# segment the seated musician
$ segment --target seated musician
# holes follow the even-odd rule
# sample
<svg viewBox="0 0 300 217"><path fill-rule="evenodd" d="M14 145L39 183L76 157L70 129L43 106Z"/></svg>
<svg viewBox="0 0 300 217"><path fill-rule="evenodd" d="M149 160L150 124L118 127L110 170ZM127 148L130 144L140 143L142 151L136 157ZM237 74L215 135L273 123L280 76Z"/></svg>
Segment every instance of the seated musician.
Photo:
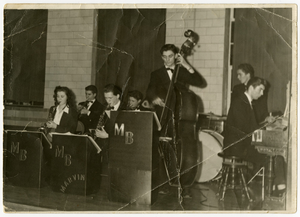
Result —
<svg viewBox="0 0 300 217"><path fill-rule="evenodd" d="M254 70L252 66L250 64L246 63L241 63L243 64L238 65L237 72L237 77L238 79L241 83L234 86L232 91L231 98L231 102L236 99L239 95L244 94L245 91L247 86L248 81L253 77L254 77ZM265 88L264 95L253 101L253 107L256 119L258 123L262 122L268 114L267 97L267 91Z"/></svg>
<svg viewBox="0 0 300 217"><path fill-rule="evenodd" d="M151 109L149 108L145 108L142 103L143 98L143 94L139 91L137 90L133 90L128 93L128 99L127 106L126 110L139 111L151 111Z"/></svg>
<svg viewBox="0 0 300 217"><path fill-rule="evenodd" d="M122 110L123 106L121 104L121 100L120 100L122 92L121 88L113 84L109 84L104 87L104 95L106 103L107 103L106 108L100 116L95 130L96 141L100 147L103 151L104 152L106 152L108 148L108 142L109 134L107 133L109 129L109 120L108 113L111 111L117 111Z"/></svg>
<svg viewBox="0 0 300 217"><path fill-rule="evenodd" d="M48 121L46 124L47 128L53 131L61 133L66 133L68 132L75 133L77 125L77 114L74 94L73 93L68 87L61 86L57 86L54 91L54 96L55 105L50 108L48 117Z"/></svg>
<svg viewBox="0 0 300 217"><path fill-rule="evenodd" d="M266 81L258 77L254 77L249 80L247 84L247 88L245 92L237 97L231 104L228 114L224 134L224 154L229 155L240 157L245 160L254 163L254 171L258 171L259 168L267 163L265 154L260 154L251 143L252 139L251 134L260 127L256 120L254 111L252 105L252 101L257 99L263 95L264 90L266 86ZM278 161L277 165L281 165L276 167L275 168L276 179L274 180L275 188L274 194L284 191L285 187L284 166L282 162L282 158L276 158ZM265 120L271 124L275 119L269 116Z"/></svg>
<svg viewBox="0 0 300 217"><path fill-rule="evenodd" d="M139 91L137 90L133 90L128 93L128 97L127 108L126 110L140 111L141 103L143 98L143 94Z"/></svg>
<svg viewBox="0 0 300 217"><path fill-rule="evenodd" d="M97 95L97 90L96 86L92 85L90 85L85 88L86 101L79 103L78 107L79 116L78 120L82 122L83 123L85 128L85 132L89 132L89 129L95 129L97 125L100 115L103 111L104 110L104 106L96 99Z"/></svg>

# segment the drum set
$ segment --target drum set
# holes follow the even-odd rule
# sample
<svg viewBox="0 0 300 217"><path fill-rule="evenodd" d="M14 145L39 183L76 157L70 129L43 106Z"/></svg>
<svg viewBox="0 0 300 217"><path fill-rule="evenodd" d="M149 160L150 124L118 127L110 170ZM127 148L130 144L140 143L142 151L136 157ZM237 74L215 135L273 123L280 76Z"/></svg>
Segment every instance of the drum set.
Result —
<svg viewBox="0 0 300 217"><path fill-rule="evenodd" d="M198 134L197 143L199 152L198 167L197 173L195 181L201 183L211 181L217 179L218 175L220 172L222 167L222 163L223 159L218 156L217 154L222 151L223 145L223 136L220 134L223 132L226 119L226 116L218 116L211 113L206 114L202 113L198 114L197 129Z"/></svg>

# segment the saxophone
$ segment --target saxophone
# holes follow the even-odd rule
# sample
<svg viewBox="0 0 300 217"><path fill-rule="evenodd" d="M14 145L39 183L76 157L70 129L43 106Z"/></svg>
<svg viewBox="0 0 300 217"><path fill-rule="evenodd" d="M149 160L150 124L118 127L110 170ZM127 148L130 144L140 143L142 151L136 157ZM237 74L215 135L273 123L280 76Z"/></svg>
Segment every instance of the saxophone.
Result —
<svg viewBox="0 0 300 217"><path fill-rule="evenodd" d="M48 114L47 122L43 124L39 129L39 131L44 133L46 136L51 130L51 129L47 127L47 123L49 121L53 121L54 113L55 113L55 109L51 109L51 107Z"/></svg>
<svg viewBox="0 0 300 217"><path fill-rule="evenodd" d="M107 110L110 110L110 105L107 105L102 114L100 115L99 120L97 124L96 129L102 130L106 123L109 118L107 114L106 113ZM95 132L92 134L94 134L93 136L94 140L97 138L95 134Z"/></svg>

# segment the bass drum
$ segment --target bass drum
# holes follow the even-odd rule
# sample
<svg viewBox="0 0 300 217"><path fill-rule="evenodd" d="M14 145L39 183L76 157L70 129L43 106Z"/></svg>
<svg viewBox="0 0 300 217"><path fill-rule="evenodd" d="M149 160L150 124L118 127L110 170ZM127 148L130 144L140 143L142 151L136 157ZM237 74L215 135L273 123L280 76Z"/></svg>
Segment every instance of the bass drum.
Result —
<svg viewBox="0 0 300 217"><path fill-rule="evenodd" d="M218 153L222 151L223 143L223 136L221 135L217 132L210 130L203 130L198 132L198 139L197 143L199 152L198 167L198 169L195 181L200 183L209 181L215 178L219 173L222 167L222 163L223 159L217 155Z"/></svg>

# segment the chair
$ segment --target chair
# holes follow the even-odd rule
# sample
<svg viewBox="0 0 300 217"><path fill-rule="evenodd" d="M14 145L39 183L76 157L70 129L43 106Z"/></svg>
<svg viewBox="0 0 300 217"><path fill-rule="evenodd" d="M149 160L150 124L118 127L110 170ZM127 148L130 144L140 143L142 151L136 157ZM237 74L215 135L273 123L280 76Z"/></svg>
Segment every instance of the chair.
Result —
<svg viewBox="0 0 300 217"><path fill-rule="evenodd" d="M227 155L223 153L218 153L218 156L223 158L223 160L221 172L221 178L219 184L218 191L217 195L221 195L220 200L224 200L226 190L233 189L233 190L238 189L240 189L246 193L246 195L250 202L252 202L247 186L247 185L243 171L243 170L246 166L245 162L240 158L236 156L228 155Z"/></svg>
<svg viewBox="0 0 300 217"><path fill-rule="evenodd" d="M76 130L76 134L84 134L85 130L85 128L84 124L80 121L78 121Z"/></svg>

